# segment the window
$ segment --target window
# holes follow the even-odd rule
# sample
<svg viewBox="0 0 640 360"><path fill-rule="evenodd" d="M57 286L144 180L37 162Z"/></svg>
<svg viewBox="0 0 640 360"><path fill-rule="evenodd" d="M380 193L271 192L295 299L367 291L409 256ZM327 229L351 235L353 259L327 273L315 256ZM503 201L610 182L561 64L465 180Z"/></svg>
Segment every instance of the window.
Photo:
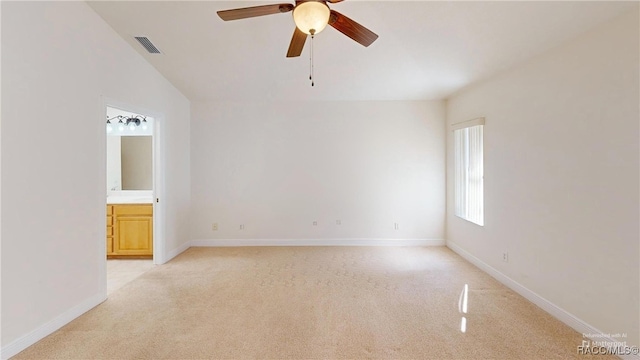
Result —
<svg viewBox="0 0 640 360"><path fill-rule="evenodd" d="M454 133L454 144L455 188L454 192L455 206L455 215L482 226L484 225L483 186L483 136L484 118L477 119L453 125Z"/></svg>

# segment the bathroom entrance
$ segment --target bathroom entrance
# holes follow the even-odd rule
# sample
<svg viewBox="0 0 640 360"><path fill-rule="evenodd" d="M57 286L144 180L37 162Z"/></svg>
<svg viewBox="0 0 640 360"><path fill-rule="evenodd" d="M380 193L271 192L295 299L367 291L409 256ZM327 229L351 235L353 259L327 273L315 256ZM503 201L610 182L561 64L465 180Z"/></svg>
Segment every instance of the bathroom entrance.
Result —
<svg viewBox="0 0 640 360"><path fill-rule="evenodd" d="M158 158L157 123L155 118L149 114L113 106L106 106L106 115L106 223L107 295L117 290L153 267L153 260L159 240L157 233L158 224L159 198L156 187L158 174Z"/></svg>

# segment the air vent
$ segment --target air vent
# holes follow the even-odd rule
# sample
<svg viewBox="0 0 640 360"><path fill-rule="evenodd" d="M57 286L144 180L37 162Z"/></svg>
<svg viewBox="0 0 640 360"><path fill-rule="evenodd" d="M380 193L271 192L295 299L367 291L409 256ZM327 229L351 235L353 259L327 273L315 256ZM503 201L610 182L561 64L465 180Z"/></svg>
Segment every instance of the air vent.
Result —
<svg viewBox="0 0 640 360"><path fill-rule="evenodd" d="M136 35L135 39L150 53L155 54L159 54L161 53L159 49L146 37L137 37Z"/></svg>

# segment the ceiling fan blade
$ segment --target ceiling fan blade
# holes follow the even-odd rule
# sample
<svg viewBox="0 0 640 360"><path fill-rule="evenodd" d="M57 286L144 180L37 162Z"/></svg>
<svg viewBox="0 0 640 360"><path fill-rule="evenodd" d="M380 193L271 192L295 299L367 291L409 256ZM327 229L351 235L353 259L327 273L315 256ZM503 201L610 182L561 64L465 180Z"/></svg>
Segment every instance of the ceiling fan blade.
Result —
<svg viewBox="0 0 640 360"><path fill-rule="evenodd" d="M338 3L343 1L345 0L326 0L330 3Z"/></svg>
<svg viewBox="0 0 640 360"><path fill-rule="evenodd" d="M283 4L277 4L258 6L225 10L218 11L217 13L220 18L225 21L241 19L254 17L273 14L282 13L288 12L293 10L294 5L285 3Z"/></svg>
<svg viewBox="0 0 640 360"><path fill-rule="evenodd" d="M338 12L331 10L329 24L330 25L347 36L366 47L372 44L378 37L378 35L356 22Z"/></svg>
<svg viewBox="0 0 640 360"><path fill-rule="evenodd" d="M300 56L307 38L307 35L296 27L292 38L290 44L287 54L287 57L296 57Z"/></svg>

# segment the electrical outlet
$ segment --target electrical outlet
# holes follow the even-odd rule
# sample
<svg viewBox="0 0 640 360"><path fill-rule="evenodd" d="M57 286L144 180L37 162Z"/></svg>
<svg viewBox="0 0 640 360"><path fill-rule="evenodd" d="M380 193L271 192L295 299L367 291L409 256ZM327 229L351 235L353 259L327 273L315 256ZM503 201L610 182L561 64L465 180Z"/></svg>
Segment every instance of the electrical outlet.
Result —
<svg viewBox="0 0 640 360"><path fill-rule="evenodd" d="M313 221L313 226L317 226L317 221Z"/></svg>
<svg viewBox="0 0 640 360"><path fill-rule="evenodd" d="M509 261L508 256L508 252L504 251L506 252L503 252L502 256L503 262L507 262Z"/></svg>
<svg viewBox="0 0 640 360"><path fill-rule="evenodd" d="M217 231L218 229L218 223L213 223L212 225L212 229L213 231Z"/></svg>
<svg viewBox="0 0 640 360"><path fill-rule="evenodd" d="M394 223L394 228L395 230L399 230L399 224L398 223Z"/></svg>
<svg viewBox="0 0 640 360"><path fill-rule="evenodd" d="M239 230L244 230L244 224L240 224L239 226Z"/></svg>
<svg viewBox="0 0 640 360"><path fill-rule="evenodd" d="M341 225L341 220L336 220L336 225Z"/></svg>

